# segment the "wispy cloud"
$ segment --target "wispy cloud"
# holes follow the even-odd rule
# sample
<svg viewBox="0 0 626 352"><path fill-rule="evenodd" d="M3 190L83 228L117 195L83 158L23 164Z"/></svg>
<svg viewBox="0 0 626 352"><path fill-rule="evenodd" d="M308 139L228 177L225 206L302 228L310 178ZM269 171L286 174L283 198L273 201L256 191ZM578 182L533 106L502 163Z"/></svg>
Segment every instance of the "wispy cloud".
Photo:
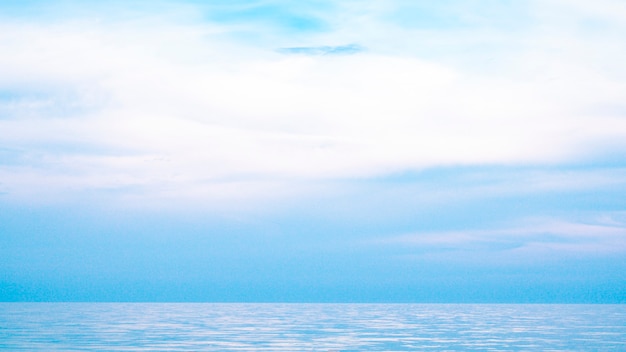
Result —
<svg viewBox="0 0 626 352"><path fill-rule="evenodd" d="M520 258L533 259L540 256L546 259L552 258L556 259L570 255L600 256L613 253L617 254L626 252L626 223L623 213L615 212L598 216L585 222L577 221L570 221L554 218L540 218L528 219L512 224L508 227L491 229L430 232L420 232L382 238L370 241L378 245L399 246L405 247L410 254L412 248L417 253L428 256L442 252L458 252L460 256L468 255L482 257L488 261L488 257L496 257L500 260L508 258L512 260L519 260Z"/></svg>
<svg viewBox="0 0 626 352"><path fill-rule="evenodd" d="M304 47L295 47L281 48L277 51L284 54L309 55L348 55L355 54L366 50L357 44L346 44L348 45L332 46L326 46Z"/></svg>

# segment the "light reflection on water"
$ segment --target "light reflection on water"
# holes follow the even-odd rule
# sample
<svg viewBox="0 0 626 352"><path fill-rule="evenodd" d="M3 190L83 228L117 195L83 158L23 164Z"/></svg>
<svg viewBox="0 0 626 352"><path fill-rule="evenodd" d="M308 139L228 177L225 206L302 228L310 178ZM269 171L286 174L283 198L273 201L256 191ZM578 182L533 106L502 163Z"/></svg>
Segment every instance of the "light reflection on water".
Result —
<svg viewBox="0 0 626 352"><path fill-rule="evenodd" d="M410 351L418 350L475 351L591 351L626 350L626 305L529 305L461 304L457 305L435 304L233 304L191 303L0 303L0 349L14 350L77 351L91 350L144 351Z"/></svg>

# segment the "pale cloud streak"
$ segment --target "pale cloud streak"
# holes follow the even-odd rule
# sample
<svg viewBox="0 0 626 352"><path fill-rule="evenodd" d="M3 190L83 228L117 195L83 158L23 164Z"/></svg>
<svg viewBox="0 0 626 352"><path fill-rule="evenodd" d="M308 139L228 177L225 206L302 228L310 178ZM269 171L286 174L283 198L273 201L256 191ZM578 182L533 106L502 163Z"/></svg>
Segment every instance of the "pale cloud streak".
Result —
<svg viewBox="0 0 626 352"><path fill-rule="evenodd" d="M409 253L413 250L416 254L408 254L410 256L435 258L443 252L448 259L450 251L458 253L458 259L469 257L476 259L505 261L535 260L539 259L543 261L572 256L599 257L613 254L617 255L626 252L626 224L623 213L616 212L599 215L585 222L580 221L571 221L555 218L535 218L519 220L508 226L492 229L426 232L414 233L392 236L387 235L379 239L368 240L369 244L393 247L399 246Z"/></svg>

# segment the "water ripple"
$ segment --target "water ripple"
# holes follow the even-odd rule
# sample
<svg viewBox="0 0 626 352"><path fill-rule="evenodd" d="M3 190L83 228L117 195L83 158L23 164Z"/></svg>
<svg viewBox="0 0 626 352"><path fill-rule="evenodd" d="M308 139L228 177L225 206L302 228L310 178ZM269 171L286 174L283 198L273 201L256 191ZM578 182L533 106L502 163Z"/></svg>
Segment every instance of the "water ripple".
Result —
<svg viewBox="0 0 626 352"><path fill-rule="evenodd" d="M531 305L359 304L257 304L117 303L0 303L0 349L15 350L76 351L92 350L109 351L382 351L440 350L445 351L527 351L626 350L626 305Z"/></svg>

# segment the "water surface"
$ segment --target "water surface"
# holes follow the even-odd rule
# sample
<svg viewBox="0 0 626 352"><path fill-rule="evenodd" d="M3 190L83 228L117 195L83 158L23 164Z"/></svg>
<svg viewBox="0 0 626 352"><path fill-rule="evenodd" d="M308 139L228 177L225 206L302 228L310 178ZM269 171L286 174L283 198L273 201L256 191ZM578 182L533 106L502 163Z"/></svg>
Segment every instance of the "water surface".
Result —
<svg viewBox="0 0 626 352"><path fill-rule="evenodd" d="M427 350L453 351L626 351L626 305L600 305L428 304L225 304L203 303L0 303L0 349L38 351L82 351L86 350L119 351L404 351Z"/></svg>

